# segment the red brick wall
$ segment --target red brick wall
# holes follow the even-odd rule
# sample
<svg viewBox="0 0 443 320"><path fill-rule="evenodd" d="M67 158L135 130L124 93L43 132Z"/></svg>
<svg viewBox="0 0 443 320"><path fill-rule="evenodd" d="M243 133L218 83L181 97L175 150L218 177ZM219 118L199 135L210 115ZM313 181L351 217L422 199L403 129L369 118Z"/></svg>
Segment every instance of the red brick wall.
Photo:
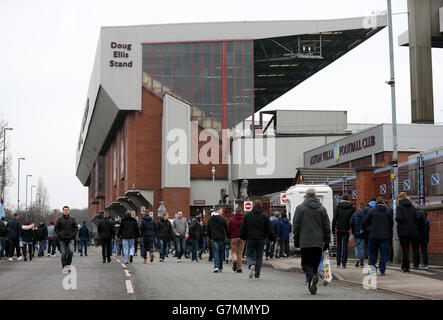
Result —
<svg viewBox="0 0 443 320"><path fill-rule="evenodd" d="M228 179L228 165L222 163L222 144L220 139L219 141L219 150L218 164L211 164L213 163L205 164L201 163L199 158L198 160L199 164L191 164L190 168L191 174L191 178L212 178L212 167L215 167L215 178L220 179ZM192 144L191 151L193 153L199 154L202 147L208 143L209 139L208 137L208 141L198 141L198 150L195 150L194 144ZM200 127L198 127L198 137L203 129ZM208 152L208 157L210 157L212 153Z"/></svg>
<svg viewBox="0 0 443 320"><path fill-rule="evenodd" d="M356 207L359 208L359 203L363 202L367 204L373 195L374 184L373 181L373 169L359 169L361 170L357 170L356 187L357 195L356 203Z"/></svg>
<svg viewBox="0 0 443 320"><path fill-rule="evenodd" d="M105 159L106 179L105 183L106 187L104 204L108 204L116 200L118 196L124 195L127 190L136 189L146 189L154 191L154 201L153 205L154 216L157 220L157 210L161 200L165 200L165 206L172 217L178 210L183 211L184 216L189 217L190 213L190 192L189 188L169 188L161 190L162 133L162 121L163 103L162 99L143 88L142 91L142 111L136 111L128 113L122 124L106 152ZM125 169L123 174L120 174L120 163L121 133L125 129ZM113 154L114 142L117 148L117 176L115 184L113 181ZM138 210L137 215L141 214Z"/></svg>
<svg viewBox="0 0 443 320"><path fill-rule="evenodd" d="M163 188L162 191L162 197L164 201L164 205L169 213L170 218L174 218L176 213L179 211L182 211L184 217L189 218L190 216L190 188ZM154 216L157 221L157 213L155 210Z"/></svg>

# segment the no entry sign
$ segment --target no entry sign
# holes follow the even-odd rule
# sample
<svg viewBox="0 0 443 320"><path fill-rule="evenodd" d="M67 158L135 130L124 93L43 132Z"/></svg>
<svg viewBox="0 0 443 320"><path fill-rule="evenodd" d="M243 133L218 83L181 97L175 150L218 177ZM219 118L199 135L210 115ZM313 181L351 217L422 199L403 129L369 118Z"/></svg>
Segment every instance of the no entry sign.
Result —
<svg viewBox="0 0 443 320"><path fill-rule="evenodd" d="M245 213L247 211L251 211L253 207L253 202L251 201L245 201L244 204L244 209Z"/></svg>
<svg viewBox="0 0 443 320"><path fill-rule="evenodd" d="M281 193L280 196L280 205L284 205L288 202L286 202L287 197L285 193Z"/></svg>

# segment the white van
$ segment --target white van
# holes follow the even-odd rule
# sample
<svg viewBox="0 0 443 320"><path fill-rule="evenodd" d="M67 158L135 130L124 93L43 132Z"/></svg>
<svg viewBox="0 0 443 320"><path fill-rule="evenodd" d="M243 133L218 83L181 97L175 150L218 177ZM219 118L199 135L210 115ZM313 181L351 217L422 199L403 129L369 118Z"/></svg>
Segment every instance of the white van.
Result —
<svg viewBox="0 0 443 320"><path fill-rule="evenodd" d="M329 218L331 226L332 226L333 214L333 192L329 185L303 185L301 184L290 187L286 192L286 211L289 219L292 224L296 207L304 201L304 197L307 190L311 188L315 190L317 198L318 198L327 211ZM331 246L335 245L334 244L334 238L331 229Z"/></svg>

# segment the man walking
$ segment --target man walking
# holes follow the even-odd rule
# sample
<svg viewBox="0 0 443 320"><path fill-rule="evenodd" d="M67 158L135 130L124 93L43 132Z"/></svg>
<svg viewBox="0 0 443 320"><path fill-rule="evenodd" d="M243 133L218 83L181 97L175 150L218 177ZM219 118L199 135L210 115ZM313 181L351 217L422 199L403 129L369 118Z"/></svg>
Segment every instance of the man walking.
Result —
<svg viewBox="0 0 443 320"><path fill-rule="evenodd" d="M176 255L177 257L177 261L179 264L182 260L181 258L185 251L185 237L188 238L189 236L189 228L187 220L183 217L183 212L179 211L176 218L173 221L172 226L175 237L174 239Z"/></svg>
<svg viewBox="0 0 443 320"><path fill-rule="evenodd" d="M189 228L189 233L192 249L192 262L198 262L197 254L198 248L200 242L202 237L202 233L200 221L201 221L201 217L202 216L198 215L193 220Z"/></svg>
<svg viewBox="0 0 443 320"><path fill-rule="evenodd" d="M103 263L106 263L106 259L109 264L111 262L112 248L112 240L115 235L114 230L114 226L113 222L109 219L109 212L104 211L104 218L99 222L98 227L98 231L102 247L102 251Z"/></svg>
<svg viewBox="0 0 443 320"><path fill-rule="evenodd" d="M154 235L156 231L157 227L150 214L145 209L144 215L140 224L140 229L141 237L143 237L142 255L144 259L143 263L146 264L147 262L147 252L149 249L150 255L150 262L152 263L154 260L153 245Z"/></svg>
<svg viewBox="0 0 443 320"><path fill-rule="evenodd" d="M294 239L295 247L301 248L301 261L302 269L307 276L308 284L308 289L313 296L317 291L318 275L317 277L318 268L322 255L322 251L329 250L330 236L330 222L326 210L322 205L317 197L314 189L311 188L306 191L304 202L297 207L294 216Z"/></svg>
<svg viewBox="0 0 443 320"><path fill-rule="evenodd" d="M365 233L363 227L363 221L365 205L362 201L360 204L360 210L356 211L352 216L350 222L351 229L354 236L354 246L356 262L355 267L364 267L365 251Z"/></svg>
<svg viewBox="0 0 443 320"><path fill-rule="evenodd" d="M50 225L47 229L48 233L48 247L47 256L49 257L51 254L53 258L55 256L56 248L56 236L54 228L54 222L52 221L51 220Z"/></svg>
<svg viewBox="0 0 443 320"><path fill-rule="evenodd" d="M131 264L133 261L134 251L135 239L139 237L139 229L138 224L136 219L131 216L132 211L128 210L127 209L125 217L122 220L120 227L118 231L117 238L122 240L124 259L124 263L128 265L128 260Z"/></svg>
<svg viewBox="0 0 443 320"><path fill-rule="evenodd" d="M279 231L278 236L280 240L280 258L284 257L283 253L285 253L286 258L290 258L289 236L292 230L292 226L288 219L286 214L282 214L282 220L280 223Z"/></svg>
<svg viewBox="0 0 443 320"><path fill-rule="evenodd" d="M391 232L393 225L393 218L385 206L384 200L381 196L376 199L376 206L368 211L364 218L364 225L365 229L369 230L368 242L369 252L369 264L375 268L378 250L380 249L380 258L379 269L382 276L385 275L387 256L388 258L388 248Z"/></svg>
<svg viewBox="0 0 443 320"><path fill-rule="evenodd" d="M234 216L229 219L227 227L227 232L231 242L232 257L233 265L232 269L234 272L241 273L242 271L242 257L244 246L244 241L240 237L240 227L244 217L241 208L237 208Z"/></svg>
<svg viewBox="0 0 443 320"><path fill-rule="evenodd" d="M45 221L42 219L39 224L37 231L37 240L39 243L39 247L38 256L40 257L44 256L44 252L46 249L47 248L48 234L47 226L45 225Z"/></svg>
<svg viewBox="0 0 443 320"><path fill-rule="evenodd" d="M172 226L169 220L169 214L166 212L164 212L163 215L158 224L157 232L157 237L159 241L160 247L160 262L164 262L165 258L168 254L168 243L171 238L173 238L173 233Z"/></svg>
<svg viewBox="0 0 443 320"><path fill-rule="evenodd" d="M350 224L350 220L354 211L353 205L348 201L349 199L347 195L343 195L342 200L336 206L333 214L332 231L333 233L337 232L337 267L340 267L341 264L343 268L346 268L348 251L348 247Z"/></svg>
<svg viewBox="0 0 443 320"><path fill-rule="evenodd" d="M17 259L19 262L22 258L20 252L20 235L22 228L22 224L18 221L19 217L18 213L14 213L13 216L13 220L9 222L8 226L9 236L8 240L9 242L9 261L13 261L14 250L15 248L16 252Z"/></svg>
<svg viewBox="0 0 443 320"><path fill-rule="evenodd" d="M262 204L261 200L258 199L254 201L254 206L251 212L250 212L245 215L240 228L240 237L242 240L246 240L246 254L249 270L249 279L255 276L255 279L259 279L261 268L265 241L269 238L271 247L273 244L274 240L272 235L270 222L268 218L261 208ZM253 260L255 257L255 266Z"/></svg>
<svg viewBox="0 0 443 320"><path fill-rule="evenodd" d="M65 273L71 272L71 268L72 258L74 251L74 238L78 228L76 222L74 218L70 216L70 210L68 206L64 206L62 210L63 210L63 216L57 219L54 229L58 239L60 243L61 254L62 272Z"/></svg>
<svg viewBox="0 0 443 320"><path fill-rule="evenodd" d="M402 264L401 268L403 272L409 272L410 267L409 254L410 247L412 244L413 254L413 265L414 269L419 269L420 256L419 253L420 233L422 232L425 222L425 216L413 206L408 195L404 192L400 192L398 199L398 203L396 212L397 230L402 249Z"/></svg>
<svg viewBox="0 0 443 320"><path fill-rule="evenodd" d="M271 242L269 238L267 242L266 245L266 260L271 259L274 257L274 253L278 235L280 230L280 221L278 217L281 213L277 211L271 215L270 220L271 227L271 231L274 236L274 240L272 245L270 244Z"/></svg>
<svg viewBox="0 0 443 320"><path fill-rule="evenodd" d="M222 272L223 268L223 253L225 246L225 237L227 230L227 223L223 216L223 209L220 205L209 219L207 224L208 226L208 235L211 240L211 245L213 252L214 268L213 272L215 273Z"/></svg>
<svg viewBox="0 0 443 320"><path fill-rule="evenodd" d="M80 256L83 256L83 247L84 249L85 256L87 256L87 249L90 237L90 233L89 229L86 225L86 221L82 221L82 226L79 231L80 245Z"/></svg>
<svg viewBox="0 0 443 320"><path fill-rule="evenodd" d="M8 225L4 216L2 216L0 222L0 260L4 260L7 259L5 255L6 244L8 233Z"/></svg>

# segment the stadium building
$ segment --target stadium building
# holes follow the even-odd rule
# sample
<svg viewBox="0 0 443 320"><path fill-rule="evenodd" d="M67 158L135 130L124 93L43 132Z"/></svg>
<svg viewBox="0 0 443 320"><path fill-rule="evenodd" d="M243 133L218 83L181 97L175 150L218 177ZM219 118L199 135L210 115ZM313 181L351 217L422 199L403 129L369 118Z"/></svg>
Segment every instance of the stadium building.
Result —
<svg viewBox="0 0 443 320"><path fill-rule="evenodd" d="M180 210L187 216L209 208L215 203L236 200L239 196L241 182L247 178L250 182L250 191L264 194L280 190L292 184L296 166L303 166L303 152L350 135L345 112L331 112L332 118L323 114L324 126L311 126L318 118L312 112L268 111L274 118L266 123L255 115L261 109L386 27L386 15L335 20L197 23L107 27L101 27L77 148L76 174L81 183L89 188L89 217L107 210L113 215L120 215L127 209L139 211L143 205L156 214L162 200L168 212L174 213ZM273 173L260 177L252 171L257 165L232 161L245 151L245 141L268 138L271 130L275 139L275 149L279 153L289 152L288 157L277 157ZM182 134L188 152L177 155L173 151ZM241 128L241 134L226 136L226 130ZM205 154L220 161L204 161L196 155ZM207 140L216 140L216 147L207 152ZM223 151L227 151L230 161L226 162L222 159ZM186 161L170 161L182 157ZM245 133L249 128L253 134Z"/></svg>

